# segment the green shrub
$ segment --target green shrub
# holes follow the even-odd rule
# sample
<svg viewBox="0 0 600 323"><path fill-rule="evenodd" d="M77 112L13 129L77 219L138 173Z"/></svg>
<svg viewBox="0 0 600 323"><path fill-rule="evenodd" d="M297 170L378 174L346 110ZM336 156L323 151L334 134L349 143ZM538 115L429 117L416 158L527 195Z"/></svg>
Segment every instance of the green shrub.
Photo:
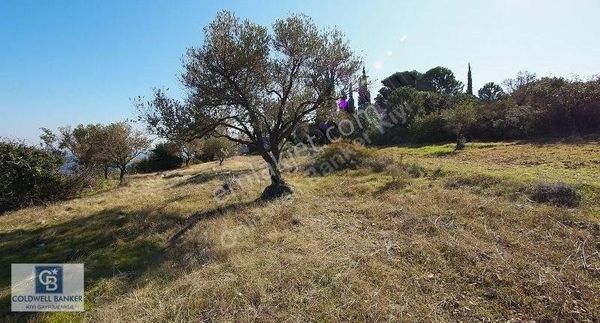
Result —
<svg viewBox="0 0 600 323"><path fill-rule="evenodd" d="M406 186L404 185L408 183L407 177L409 176L405 170L402 166L401 164L394 164L386 166L386 170L387 174L391 176L393 182L397 182L402 183L401 187Z"/></svg>
<svg viewBox="0 0 600 323"><path fill-rule="evenodd" d="M364 164L372 154L368 149L361 145L353 142L343 140L333 141L330 145L324 147L323 149L315 159L308 172L313 175L325 175L335 171L346 169L354 169Z"/></svg>
<svg viewBox="0 0 600 323"><path fill-rule="evenodd" d="M411 163L409 164L404 164L403 167L407 173L413 177L419 177L426 176L427 174L427 170L423 167L416 163Z"/></svg>
<svg viewBox="0 0 600 323"><path fill-rule="evenodd" d="M80 176L70 176L61 171L64 161L64 157L56 152L42 149L20 143L0 142L0 212L23 206L75 196L81 189L87 185L86 177Z"/></svg>
<svg viewBox="0 0 600 323"><path fill-rule="evenodd" d="M135 173L147 173L152 172L149 161L149 158L146 157L136 161L131 165L131 169L130 170Z"/></svg>
<svg viewBox="0 0 600 323"><path fill-rule="evenodd" d="M431 177L436 178L442 177L444 176L444 172L441 168L437 167L439 168L434 169L431 175Z"/></svg>
<svg viewBox="0 0 600 323"><path fill-rule="evenodd" d="M415 119L408 128L408 131L411 141L419 143L432 142L444 142L454 140L454 136L448 129L446 120L439 113L432 113Z"/></svg>
<svg viewBox="0 0 600 323"><path fill-rule="evenodd" d="M182 166L184 160L181 156L181 145L171 142L164 142L156 145L150 152L149 156L138 161L133 164L133 170L137 173L157 172L170 170L178 168Z"/></svg>
<svg viewBox="0 0 600 323"><path fill-rule="evenodd" d="M491 140L512 139L526 138L533 134L533 121L537 116L531 107L527 106L519 106L512 100L501 100L503 101L482 104L478 107L477 116L477 120L471 128L471 134L478 138Z"/></svg>
<svg viewBox="0 0 600 323"><path fill-rule="evenodd" d="M389 156L373 156L368 158L364 161L363 165L370 168L374 172L382 172L384 171L393 177L408 177L408 176L416 178L429 175L427 169L415 162L409 163L405 163L401 160L397 162ZM438 169L435 173L435 176L441 176L441 170Z"/></svg>

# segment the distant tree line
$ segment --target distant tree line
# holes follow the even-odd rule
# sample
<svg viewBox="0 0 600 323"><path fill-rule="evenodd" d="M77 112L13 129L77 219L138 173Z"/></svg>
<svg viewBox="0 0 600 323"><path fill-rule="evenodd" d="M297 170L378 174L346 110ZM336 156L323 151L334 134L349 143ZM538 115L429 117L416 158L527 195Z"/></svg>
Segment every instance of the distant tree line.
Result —
<svg viewBox="0 0 600 323"><path fill-rule="evenodd" d="M97 179L103 174L104 178L108 178L109 169L117 169L119 173L119 182L123 184L127 165L147 148L150 142L145 136L125 123L115 123L107 125L94 124L80 125L75 128L65 127L59 129L57 134L43 127L41 137L42 143L39 147L27 145L22 142L0 141L0 211L6 210L26 205L34 204L77 196L85 189L93 189L98 183Z"/></svg>
<svg viewBox="0 0 600 323"><path fill-rule="evenodd" d="M163 171L179 168L183 165L188 166L190 163L218 161L221 166L225 159L236 154L238 150L238 145L223 138L208 137L208 138L195 139L188 142L184 141L167 141L156 144L149 152L148 156L137 161L131 165L132 171L138 173L145 173Z"/></svg>
<svg viewBox="0 0 600 323"><path fill-rule="evenodd" d="M560 137L600 132L600 78L585 81L577 79L568 79L560 77L539 77L527 72L521 72L514 78L503 82L504 87L492 82L486 84L477 92L477 96L472 94L471 69L469 65L467 93L462 92L463 85L448 68L436 67L424 73L416 71L407 71L395 73L382 81L383 85L375 99L376 107L385 113L395 109L401 109L406 117L404 123L395 126L383 135L378 136L374 130L376 144L388 144L456 141L458 150L463 146L466 137L483 140L500 140L548 137Z"/></svg>
<svg viewBox="0 0 600 323"><path fill-rule="evenodd" d="M108 125L94 124L84 125L80 125L73 129L69 127L60 128L55 141L46 141L46 145L56 145L60 149L67 150L74 158L74 171L81 173L94 173L102 170L105 179L107 179L109 169L114 168L119 170L119 182L123 185L124 178L128 165L148 148L150 144L150 140L140 132L135 130L129 125L125 123L114 123ZM50 130L44 129L45 133L51 133Z"/></svg>
<svg viewBox="0 0 600 323"><path fill-rule="evenodd" d="M114 172L120 185L125 184L125 173L142 173L164 171L186 166L193 162L218 161L220 166L226 158L237 153L237 145L221 138L201 138L189 142L177 141L167 141L159 142L150 149L151 140L145 135L126 123L120 122L106 125L100 124L79 125L75 127L61 127L55 132L43 127L40 138L42 142L39 146L28 145L23 142L0 139L0 212L24 206L75 197L83 192L105 187Z"/></svg>

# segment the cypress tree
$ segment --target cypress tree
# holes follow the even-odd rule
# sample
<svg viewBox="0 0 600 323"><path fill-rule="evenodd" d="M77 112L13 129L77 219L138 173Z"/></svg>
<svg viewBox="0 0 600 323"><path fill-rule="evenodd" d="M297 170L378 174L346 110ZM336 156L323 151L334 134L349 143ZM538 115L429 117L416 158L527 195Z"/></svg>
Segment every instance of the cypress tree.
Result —
<svg viewBox="0 0 600 323"><path fill-rule="evenodd" d="M472 78L472 76L470 64L469 62L468 68L468 72L467 89L466 93L470 95L473 95Z"/></svg>
<svg viewBox="0 0 600 323"><path fill-rule="evenodd" d="M370 93L368 89L368 79L365 70L364 66L362 70L362 75L359 81L358 96L358 110L364 110L370 103Z"/></svg>
<svg viewBox="0 0 600 323"><path fill-rule="evenodd" d="M351 83L349 86L348 95L348 103L347 112L352 113L356 112L355 111L355 104L353 96L352 87Z"/></svg>

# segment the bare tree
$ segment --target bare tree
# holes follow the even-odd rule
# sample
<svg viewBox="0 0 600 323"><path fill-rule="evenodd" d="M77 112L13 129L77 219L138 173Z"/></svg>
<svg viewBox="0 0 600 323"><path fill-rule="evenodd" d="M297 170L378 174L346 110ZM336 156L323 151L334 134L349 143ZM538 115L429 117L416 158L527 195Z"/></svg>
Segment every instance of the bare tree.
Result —
<svg viewBox="0 0 600 323"><path fill-rule="evenodd" d="M302 15L292 15L273 24L271 34L267 28L246 20L241 22L232 12L221 12L204 30L205 36L202 47L189 49L185 58L182 80L190 96L183 102L168 98L163 90L155 90L154 98L144 103L140 97L136 102L140 112L140 118L146 122L150 130L163 137L189 140L209 136L228 139L237 143L247 145L258 152L269 166L271 183L262 194L267 199L292 192L282 177L279 165L282 148L297 127L310 119L318 108L328 106L335 110L335 97L357 72L361 62L354 54L341 33L334 29L319 31L309 17Z"/></svg>
<svg viewBox="0 0 600 323"><path fill-rule="evenodd" d="M519 71L516 77L511 79L505 80L503 83L506 89L506 92L514 99L517 104L523 104L525 100L529 94L531 89L531 85L538 79L537 75L526 71Z"/></svg>

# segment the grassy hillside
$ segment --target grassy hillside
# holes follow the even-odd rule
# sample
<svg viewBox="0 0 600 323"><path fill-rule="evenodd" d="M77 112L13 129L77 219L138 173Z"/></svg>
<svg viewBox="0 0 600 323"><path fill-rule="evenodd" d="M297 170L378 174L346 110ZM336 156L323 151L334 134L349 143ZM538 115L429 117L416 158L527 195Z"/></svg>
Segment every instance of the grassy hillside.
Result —
<svg viewBox="0 0 600 323"><path fill-rule="evenodd" d="M592 320L600 316L600 141L590 140L581 142L469 144L464 151L454 154L451 145L383 148L372 152L406 166L401 174L364 168L336 172L324 177L308 177L297 171L284 174L296 191L295 196L267 203L256 200L268 182L256 174L264 164L255 157L237 157L222 164L207 163L167 173L135 176L127 186L62 203L12 212L0 217L0 306L6 318L50 321L77 320L122 322L143 321L332 321L443 320L553 319ZM86 267L86 313L10 315L10 264L22 262L84 262ZM573 185L582 196L580 207L566 208L532 201L528 192L535 183L560 181ZM219 200L212 197L224 178L242 175L241 186Z"/></svg>

